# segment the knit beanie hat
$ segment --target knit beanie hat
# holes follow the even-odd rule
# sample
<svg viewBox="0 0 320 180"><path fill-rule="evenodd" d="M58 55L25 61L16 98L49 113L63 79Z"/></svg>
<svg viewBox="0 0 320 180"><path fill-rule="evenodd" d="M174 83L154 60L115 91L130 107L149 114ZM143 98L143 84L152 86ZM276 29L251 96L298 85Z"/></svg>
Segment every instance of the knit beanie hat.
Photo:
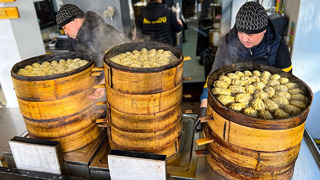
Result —
<svg viewBox="0 0 320 180"><path fill-rule="evenodd" d="M263 31L267 28L268 24L268 18L267 13L263 6L256 2L248 2L241 6L241 7L237 14L236 19L236 28L241 32L248 34L254 34L259 33Z"/></svg>
<svg viewBox="0 0 320 180"><path fill-rule="evenodd" d="M84 12L78 7L72 4L66 4L61 7L57 13L56 17L56 21L60 28L67 24L73 20L78 16L83 16L84 14Z"/></svg>

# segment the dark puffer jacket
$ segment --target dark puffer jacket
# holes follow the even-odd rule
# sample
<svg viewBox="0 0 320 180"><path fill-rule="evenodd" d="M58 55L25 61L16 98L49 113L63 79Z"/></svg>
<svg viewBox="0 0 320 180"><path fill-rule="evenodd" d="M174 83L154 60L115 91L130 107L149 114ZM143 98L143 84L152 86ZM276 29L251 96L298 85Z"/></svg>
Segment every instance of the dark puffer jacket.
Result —
<svg viewBox="0 0 320 180"><path fill-rule="evenodd" d="M80 51L90 53L93 57L97 67L101 67L102 65L103 59L105 52L111 48L116 45L122 44L130 41L126 38L122 38L117 30L109 24L105 23L104 19L94 12L88 11L85 15L85 19L81 27L78 32L76 39L73 44L73 49L76 51Z"/></svg>
<svg viewBox="0 0 320 180"><path fill-rule="evenodd" d="M145 7L141 9L141 11L138 23L138 30L143 34L140 34L140 38L142 38L146 40L150 40L164 43L172 45L174 45L173 38L174 32L179 32L184 28L180 25L179 25L177 20L173 12L166 8L165 5L157 2L151 2Z"/></svg>
<svg viewBox="0 0 320 180"><path fill-rule="evenodd" d="M282 40L279 34L276 33L274 28L271 22L269 21L267 30L261 42L257 45L251 48L246 48L240 41L238 37L238 31L236 27L233 27L228 34L221 39L215 58L212 68L210 73L226 65L235 63L248 62L254 62L271 66L281 69L286 72L292 73L292 65L290 55L288 49L286 45ZM203 88L203 92L201 95L200 100L208 98L207 82Z"/></svg>
<svg viewBox="0 0 320 180"><path fill-rule="evenodd" d="M211 72L222 67L222 66L234 63L249 62L255 62L279 68L287 72L291 72L291 60L288 48L284 42L281 39L280 35L276 34L271 22L269 22L269 25L262 41L257 45L251 48L246 48L240 41L238 37L238 32L236 28L231 29L229 33L222 39L219 45L212 68ZM263 62L262 58L266 58L268 60Z"/></svg>

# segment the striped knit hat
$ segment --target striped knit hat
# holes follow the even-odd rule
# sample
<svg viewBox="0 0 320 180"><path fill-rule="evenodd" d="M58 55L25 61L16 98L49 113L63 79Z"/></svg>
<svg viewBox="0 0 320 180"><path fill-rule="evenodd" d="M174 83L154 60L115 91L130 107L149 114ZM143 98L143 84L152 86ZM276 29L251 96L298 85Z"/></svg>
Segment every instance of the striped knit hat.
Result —
<svg viewBox="0 0 320 180"><path fill-rule="evenodd" d="M56 17L56 21L60 28L67 24L73 20L78 16L83 16L84 14L84 12L78 7L72 4L66 4L61 7L57 13Z"/></svg>
<svg viewBox="0 0 320 180"><path fill-rule="evenodd" d="M268 16L266 11L263 6L256 2L248 2L243 5L242 6L238 12L236 18L236 28L241 32L248 34L254 34L259 33L263 31L267 28L268 24Z"/></svg>

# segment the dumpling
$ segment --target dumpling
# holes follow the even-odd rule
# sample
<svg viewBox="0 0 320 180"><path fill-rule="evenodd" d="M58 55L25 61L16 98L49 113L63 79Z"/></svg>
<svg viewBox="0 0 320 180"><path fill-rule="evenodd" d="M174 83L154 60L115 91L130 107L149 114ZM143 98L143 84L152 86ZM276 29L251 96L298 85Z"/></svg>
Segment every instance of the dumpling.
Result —
<svg viewBox="0 0 320 180"><path fill-rule="evenodd" d="M264 78L268 77L268 80L270 78L271 74L269 71L264 71L261 73L261 77Z"/></svg>
<svg viewBox="0 0 320 180"><path fill-rule="evenodd" d="M266 85L269 83L269 77L262 77L261 76L260 81Z"/></svg>
<svg viewBox="0 0 320 180"><path fill-rule="evenodd" d="M231 92L236 94L240 93L244 93L245 91L245 87L243 87L236 85L230 85L229 88L231 91Z"/></svg>
<svg viewBox="0 0 320 180"><path fill-rule="evenodd" d="M132 54L136 55L140 55L140 51L136 50L134 50L133 49Z"/></svg>
<svg viewBox="0 0 320 180"><path fill-rule="evenodd" d="M221 96L217 96L219 97L217 98L220 102L226 106L230 105L230 104L235 102L235 98L231 96L225 95L219 95Z"/></svg>
<svg viewBox="0 0 320 180"><path fill-rule="evenodd" d="M269 99L263 99L265 105L265 109L271 112L273 112L277 109L279 108L278 104L277 104L271 100Z"/></svg>
<svg viewBox="0 0 320 180"><path fill-rule="evenodd" d="M263 99L257 98L256 98L250 102L250 105L253 109L258 111L265 110L265 105L263 101L261 100Z"/></svg>
<svg viewBox="0 0 320 180"><path fill-rule="evenodd" d="M233 79L232 82L233 85L243 86L247 84L249 84L241 80L235 79Z"/></svg>
<svg viewBox="0 0 320 180"><path fill-rule="evenodd" d="M288 83L289 83L289 79L287 78L280 78L279 81L282 85L284 85Z"/></svg>
<svg viewBox="0 0 320 180"><path fill-rule="evenodd" d="M219 77L219 80L226 82L227 84L231 84L231 82L232 80L228 77L224 75L223 75Z"/></svg>
<svg viewBox="0 0 320 180"><path fill-rule="evenodd" d="M254 93L256 89L255 86L251 85L246 85L245 88L245 92L249 94L253 94Z"/></svg>
<svg viewBox="0 0 320 180"><path fill-rule="evenodd" d="M234 99L236 101L234 102L243 103L247 103L248 104L252 98L253 97L249 94L241 93L239 94L237 94Z"/></svg>
<svg viewBox="0 0 320 180"><path fill-rule="evenodd" d="M261 76L261 72L257 70L254 70L253 73L254 76L260 77Z"/></svg>
<svg viewBox="0 0 320 180"><path fill-rule="evenodd" d="M32 67L37 68L41 67L40 66L40 64L38 63L34 63L33 62Z"/></svg>
<svg viewBox="0 0 320 180"><path fill-rule="evenodd" d="M245 76L243 72L239 71L236 71L235 74L239 76L240 77L241 77Z"/></svg>
<svg viewBox="0 0 320 180"><path fill-rule="evenodd" d="M218 80L214 82L213 85L215 87L223 88L227 89L229 85L229 84L223 81L219 80Z"/></svg>
<svg viewBox="0 0 320 180"><path fill-rule="evenodd" d="M285 86L289 89L294 89L299 87L298 84L294 83L291 82L291 83L286 84Z"/></svg>
<svg viewBox="0 0 320 180"><path fill-rule="evenodd" d="M254 97L257 98L264 99L268 98L268 93L267 93L262 90L256 90L254 93Z"/></svg>
<svg viewBox="0 0 320 180"><path fill-rule="evenodd" d="M212 93L215 95L229 95L230 97L231 93L231 90L229 89L227 89L215 87L215 88L212 89Z"/></svg>
<svg viewBox="0 0 320 180"><path fill-rule="evenodd" d="M285 105L289 104L289 102L287 98L282 96L276 96L272 98L272 101L276 103L281 107L283 107Z"/></svg>
<svg viewBox="0 0 320 180"><path fill-rule="evenodd" d="M247 107L243 109L243 113L248 116L256 118L258 117L258 111L255 110L251 107Z"/></svg>
<svg viewBox="0 0 320 180"><path fill-rule="evenodd" d="M275 110L274 114L275 118L279 119L288 118L290 115L283 110L279 108Z"/></svg>
<svg viewBox="0 0 320 180"><path fill-rule="evenodd" d="M303 90L299 88L294 88L296 89L290 89L289 92L291 95L298 94L304 94L304 91Z"/></svg>
<svg viewBox="0 0 320 180"><path fill-rule="evenodd" d="M227 76L228 77L231 79L240 79L240 77L234 73L228 73Z"/></svg>
<svg viewBox="0 0 320 180"><path fill-rule="evenodd" d="M265 87L264 90L268 95L269 98L270 96L270 98L274 96L275 94L275 89L273 87L267 86L269 87Z"/></svg>
<svg viewBox="0 0 320 180"><path fill-rule="evenodd" d="M27 67L26 65L24 69L29 70L33 70L33 67L31 65L27 65Z"/></svg>
<svg viewBox="0 0 320 180"><path fill-rule="evenodd" d="M257 76L255 75L251 77L253 83L254 82L260 82L260 78Z"/></svg>
<svg viewBox="0 0 320 180"><path fill-rule="evenodd" d="M290 105L291 104L295 106L304 110L305 108L306 110L307 104L302 101L295 100L291 100L293 101L290 101Z"/></svg>
<svg viewBox="0 0 320 180"><path fill-rule="evenodd" d="M240 111L247 106L246 105L245 103L244 103L233 103L228 107L233 110L241 112Z"/></svg>
<svg viewBox="0 0 320 180"><path fill-rule="evenodd" d="M250 77L248 76L252 76L252 72L248 70L246 70L243 72L245 76Z"/></svg>
<svg viewBox="0 0 320 180"><path fill-rule="evenodd" d="M278 80L274 79L272 81L271 79L268 83L268 85L274 87L280 85L280 82Z"/></svg>
<svg viewBox="0 0 320 180"><path fill-rule="evenodd" d="M278 74L275 74L270 76L270 80L278 80L282 77Z"/></svg>
<svg viewBox="0 0 320 180"><path fill-rule="evenodd" d="M252 78L245 76L241 77L240 79L243 83L244 85L251 84L251 82L253 82Z"/></svg>
<svg viewBox="0 0 320 180"><path fill-rule="evenodd" d="M287 86L283 85L280 85L273 88L277 91L283 92L287 92L289 90Z"/></svg>
<svg viewBox="0 0 320 180"><path fill-rule="evenodd" d="M265 119L274 119L272 115L269 111L263 110L259 112L258 115L260 118Z"/></svg>
<svg viewBox="0 0 320 180"><path fill-rule="evenodd" d="M291 100L296 100L306 102L308 101L308 98L305 96L301 94L295 94L291 96Z"/></svg>
<svg viewBox="0 0 320 180"><path fill-rule="evenodd" d="M291 115L295 115L301 112L300 108L297 107L293 105L288 104L283 106L284 111L290 114Z"/></svg>
<svg viewBox="0 0 320 180"><path fill-rule="evenodd" d="M23 68L22 68L18 70L17 74L19 75L28 76L29 75L29 71Z"/></svg>
<svg viewBox="0 0 320 180"><path fill-rule="evenodd" d="M275 96L280 97L284 97L288 100L292 99L291 98L291 94L288 92L276 92Z"/></svg>
<svg viewBox="0 0 320 180"><path fill-rule="evenodd" d="M265 86L266 85L262 82L255 82L253 85L257 88L255 89L262 90Z"/></svg>

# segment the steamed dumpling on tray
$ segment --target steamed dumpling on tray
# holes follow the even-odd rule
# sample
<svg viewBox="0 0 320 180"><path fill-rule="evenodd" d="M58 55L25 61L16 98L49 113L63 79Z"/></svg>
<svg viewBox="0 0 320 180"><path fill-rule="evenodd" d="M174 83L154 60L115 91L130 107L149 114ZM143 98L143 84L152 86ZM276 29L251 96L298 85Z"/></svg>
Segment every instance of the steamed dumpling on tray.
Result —
<svg viewBox="0 0 320 180"><path fill-rule="evenodd" d="M217 99L219 101L224 105L233 110L243 114L254 118L269 119L280 119L295 116L308 107L308 99L303 90L296 82L291 82L287 77L282 77L278 74L271 74L270 72L266 71L261 72L257 70L251 71L246 70L242 72L240 71L231 72L221 75L213 84L212 92Z"/></svg>

